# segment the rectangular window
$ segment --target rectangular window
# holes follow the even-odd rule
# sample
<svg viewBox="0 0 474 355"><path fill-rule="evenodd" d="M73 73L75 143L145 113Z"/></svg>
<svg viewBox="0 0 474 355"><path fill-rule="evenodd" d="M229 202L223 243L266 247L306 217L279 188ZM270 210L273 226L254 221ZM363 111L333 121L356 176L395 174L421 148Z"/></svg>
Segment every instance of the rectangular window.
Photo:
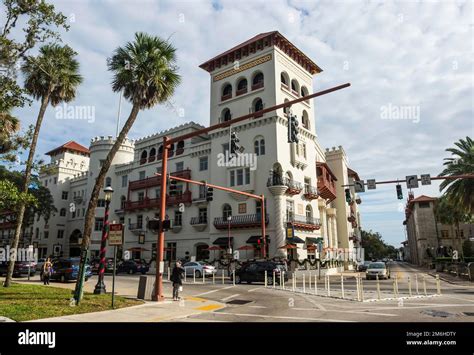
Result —
<svg viewBox="0 0 474 355"><path fill-rule="evenodd" d="M201 157L199 160L199 169L200 171L204 171L208 170L208 158L207 156L205 157Z"/></svg>
<svg viewBox="0 0 474 355"><path fill-rule="evenodd" d="M207 221L207 208L199 208L199 221L204 223L205 222Z"/></svg>
<svg viewBox="0 0 474 355"><path fill-rule="evenodd" d="M57 239L62 239L64 236L64 230L58 230L57 233Z"/></svg>
<svg viewBox="0 0 474 355"><path fill-rule="evenodd" d="M167 243L166 254L166 260L168 261L172 261L176 260L176 243L174 242L172 243ZM155 251L156 249L156 244L154 249Z"/></svg>
<svg viewBox="0 0 474 355"><path fill-rule="evenodd" d="M442 238L449 238L449 231L447 230L441 230L441 234Z"/></svg>
<svg viewBox="0 0 474 355"><path fill-rule="evenodd" d="M102 218L95 218L94 231L102 231L104 223L104 219Z"/></svg>
<svg viewBox="0 0 474 355"><path fill-rule="evenodd" d="M182 226L182 212L178 211L180 210L175 210L175 217L173 225L178 226Z"/></svg>
<svg viewBox="0 0 474 355"><path fill-rule="evenodd" d="M199 198L202 199L206 198L206 186L202 185L199 185Z"/></svg>
<svg viewBox="0 0 474 355"><path fill-rule="evenodd" d="M155 196L156 198L160 198L161 189L160 188L156 188L158 189L155 189Z"/></svg>
<svg viewBox="0 0 474 355"><path fill-rule="evenodd" d="M137 218L137 228L142 228L143 224L143 217L142 215L138 215Z"/></svg>
<svg viewBox="0 0 474 355"><path fill-rule="evenodd" d="M54 184L57 184L57 177L55 177L54 180Z"/></svg>
<svg viewBox="0 0 474 355"><path fill-rule="evenodd" d="M103 199L98 199L97 206L98 207L105 207L105 200Z"/></svg>
<svg viewBox="0 0 474 355"><path fill-rule="evenodd" d="M68 198L68 192L66 191L62 191L62 200L67 200Z"/></svg>
<svg viewBox="0 0 474 355"><path fill-rule="evenodd" d="M143 201L144 199L144 192L139 192L138 195L138 201Z"/></svg>
<svg viewBox="0 0 474 355"><path fill-rule="evenodd" d="M235 186L235 170L231 170L230 173L230 185L231 187Z"/></svg>
<svg viewBox="0 0 474 355"><path fill-rule="evenodd" d="M243 174L243 169L237 169L237 186L239 186L243 185L243 180L244 182L243 177L244 179Z"/></svg>
<svg viewBox="0 0 474 355"><path fill-rule="evenodd" d="M141 180L145 179L146 173L145 171L140 171L139 174L139 180Z"/></svg>
<svg viewBox="0 0 474 355"><path fill-rule="evenodd" d="M177 172L185 170L184 169L184 162L179 162L177 163L176 164L176 170Z"/></svg>
<svg viewBox="0 0 474 355"><path fill-rule="evenodd" d="M250 168L245 168L245 183L246 185L250 184Z"/></svg>
<svg viewBox="0 0 474 355"><path fill-rule="evenodd" d="M76 217L76 213L74 210L72 213L72 217L70 218L75 218Z"/></svg>
<svg viewBox="0 0 474 355"><path fill-rule="evenodd" d="M428 208L430 207L430 203L428 202L419 202L419 207L422 208Z"/></svg>
<svg viewBox="0 0 474 355"><path fill-rule="evenodd" d="M103 165L105 161L105 159L101 159L103 160L99 160L99 167L100 169Z"/></svg>
<svg viewBox="0 0 474 355"><path fill-rule="evenodd" d="M240 203L238 206L238 210L239 214L243 214L247 213L247 208L245 207L247 207L246 203Z"/></svg>
<svg viewBox="0 0 474 355"><path fill-rule="evenodd" d="M128 183L128 175L123 175L122 178L122 187L127 187Z"/></svg>
<svg viewBox="0 0 474 355"><path fill-rule="evenodd" d="M287 221L291 221L293 219L294 211L294 202L290 200L287 200L286 213L287 217Z"/></svg>

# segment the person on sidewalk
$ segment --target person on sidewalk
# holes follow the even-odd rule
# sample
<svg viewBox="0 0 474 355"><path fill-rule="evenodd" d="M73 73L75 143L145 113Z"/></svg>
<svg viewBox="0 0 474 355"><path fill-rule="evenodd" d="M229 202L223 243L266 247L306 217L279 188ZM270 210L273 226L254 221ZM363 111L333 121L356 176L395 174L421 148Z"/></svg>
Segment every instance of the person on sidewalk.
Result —
<svg viewBox="0 0 474 355"><path fill-rule="evenodd" d="M185 271L183 267L182 269L181 262L177 261L171 275L170 280L173 284L173 300L176 301L180 300L179 296L179 291L182 290L182 281L184 277L184 273Z"/></svg>
<svg viewBox="0 0 474 355"><path fill-rule="evenodd" d="M48 258L45 262L43 268L43 279L44 285L49 285L49 282L52 270L52 264L50 258Z"/></svg>

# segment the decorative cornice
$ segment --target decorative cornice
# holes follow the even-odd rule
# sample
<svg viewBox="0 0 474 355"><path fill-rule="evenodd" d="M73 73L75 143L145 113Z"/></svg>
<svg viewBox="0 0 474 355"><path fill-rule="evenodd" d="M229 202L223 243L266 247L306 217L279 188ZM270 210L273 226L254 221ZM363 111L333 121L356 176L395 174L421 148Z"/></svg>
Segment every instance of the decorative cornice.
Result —
<svg viewBox="0 0 474 355"><path fill-rule="evenodd" d="M223 73L218 74L213 77L213 82L216 82L243 71L264 63L271 60L272 58L272 54L268 54L261 57L255 59L250 62L246 63L247 64L240 65L236 68L231 69L223 72Z"/></svg>

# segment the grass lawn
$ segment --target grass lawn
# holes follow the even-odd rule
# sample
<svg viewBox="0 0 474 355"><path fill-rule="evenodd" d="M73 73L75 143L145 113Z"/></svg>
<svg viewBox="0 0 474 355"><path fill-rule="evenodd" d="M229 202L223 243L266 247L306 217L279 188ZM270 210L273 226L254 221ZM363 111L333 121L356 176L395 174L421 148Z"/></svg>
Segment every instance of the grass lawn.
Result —
<svg viewBox="0 0 474 355"><path fill-rule="evenodd" d="M79 306L71 306L71 299L74 293L69 289L59 288L50 286L23 284L14 283L8 289L0 285L0 316L4 316L16 321L25 321L53 317L76 314L102 311L111 309L111 294L97 295L84 292L84 296ZM115 296L115 308L122 308L142 304L143 302L137 300L127 299L119 296Z"/></svg>

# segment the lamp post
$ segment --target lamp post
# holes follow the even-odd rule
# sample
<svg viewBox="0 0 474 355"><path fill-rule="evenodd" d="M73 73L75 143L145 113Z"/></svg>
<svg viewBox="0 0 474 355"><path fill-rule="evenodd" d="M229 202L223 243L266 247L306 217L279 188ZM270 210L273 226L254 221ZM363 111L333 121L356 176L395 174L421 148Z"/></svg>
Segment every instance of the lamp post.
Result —
<svg viewBox="0 0 474 355"><path fill-rule="evenodd" d="M232 217L230 214L228 217L227 215L228 227L228 251L231 255L232 252L231 247L231 241L230 228Z"/></svg>
<svg viewBox="0 0 474 355"><path fill-rule="evenodd" d="M104 189L105 210L104 223L102 231L102 235L100 251L100 263L98 277L98 281L96 285L94 290L94 294L106 294L106 289L104 281L105 266L106 246L107 239L109 230L109 224L108 220L109 210L110 203L113 191L112 187L108 186Z"/></svg>

